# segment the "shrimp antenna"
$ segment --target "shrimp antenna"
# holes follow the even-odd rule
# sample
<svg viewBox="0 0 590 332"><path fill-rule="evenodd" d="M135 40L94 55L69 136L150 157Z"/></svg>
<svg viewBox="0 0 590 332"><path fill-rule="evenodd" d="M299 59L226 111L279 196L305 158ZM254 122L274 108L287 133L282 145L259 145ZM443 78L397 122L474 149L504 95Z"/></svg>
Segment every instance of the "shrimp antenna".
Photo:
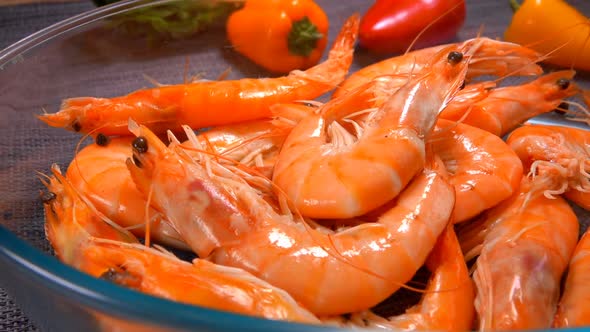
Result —
<svg viewBox="0 0 590 332"><path fill-rule="evenodd" d="M556 38L563 38L565 31L575 28L581 25L585 25L590 26L588 19L582 22L578 22L567 27L560 31L556 31L546 36L546 37L531 43L525 44L523 46L531 48L536 45L540 45L544 42L553 40ZM558 47L554 50L548 53L553 53L558 50L562 48L574 40L574 34L571 34L571 38L562 45ZM572 61L570 68L574 68L577 61L582 53L583 52L576 52ZM590 38L590 35L587 35L582 46L583 49L587 45Z"/></svg>
<svg viewBox="0 0 590 332"><path fill-rule="evenodd" d="M231 74L232 70L231 66L228 66L225 70L218 75L217 80L219 81L226 80L230 74Z"/></svg>
<svg viewBox="0 0 590 332"><path fill-rule="evenodd" d="M459 6L463 4L463 3L464 2L460 1L455 4L455 5L451 7L443 13L438 17L432 21L426 26L422 29L410 44L404 53L405 54L409 53L421 36L430 28L444 17L449 14Z"/></svg>
<svg viewBox="0 0 590 332"><path fill-rule="evenodd" d="M561 31L556 31L537 41L529 43L530 44L524 44L523 46L527 47L531 47L537 45L538 45L546 41L551 40L555 38L563 37L564 33L564 31L578 27L580 25L589 25L589 20L587 20L583 22L578 22L569 26L565 28Z"/></svg>
<svg viewBox="0 0 590 332"><path fill-rule="evenodd" d="M146 247L150 247L151 233L151 221L149 215L149 211L151 204L153 193L153 183L150 183L150 185L144 209L144 223L145 227L144 236L144 243Z"/></svg>
<svg viewBox="0 0 590 332"><path fill-rule="evenodd" d="M485 28L485 24L482 23L480 26L476 35L476 38L481 38L483 35Z"/></svg>
<svg viewBox="0 0 590 332"><path fill-rule="evenodd" d="M188 78L188 74L190 63L190 58L187 56L186 55L184 60L183 76L183 80L184 84L186 84L192 81L192 78L189 82Z"/></svg>
<svg viewBox="0 0 590 332"><path fill-rule="evenodd" d="M583 122L590 126L590 111L581 103L569 100L563 100L562 103L555 109L565 113L576 116L576 115L580 115L580 111L582 113L582 117L566 117L564 118L570 121ZM568 106L574 106L577 110L570 110ZM562 106L563 103L566 106Z"/></svg>
<svg viewBox="0 0 590 332"><path fill-rule="evenodd" d="M575 65L580 58L582 53L584 52L575 52L574 59L573 57L572 63L570 67L573 70L575 66ZM590 40L590 33L588 34L587 34L582 45L582 50L583 50L590 44L588 44ZM590 19L587 19L586 22L582 22L588 24L590 21Z"/></svg>
<svg viewBox="0 0 590 332"><path fill-rule="evenodd" d="M79 153L82 148L81 147L82 143L88 138L93 136L91 135L99 131L103 128L106 127L106 124L94 129L88 133L83 135L81 139L79 140L78 141L75 147L74 154L73 165L78 173L80 175L83 182L88 185L89 183L81 169L79 165L77 157Z"/></svg>
<svg viewBox="0 0 590 332"><path fill-rule="evenodd" d="M144 79L150 83L154 86L157 87L162 87L167 85L162 83L161 83L156 80L156 79L152 77L147 74L143 73L142 75Z"/></svg>
<svg viewBox="0 0 590 332"><path fill-rule="evenodd" d="M586 106L585 106L581 103L569 100L564 100L563 103L576 107L578 110L582 112L586 115L590 115L590 112ZM568 111L566 108L564 111Z"/></svg>

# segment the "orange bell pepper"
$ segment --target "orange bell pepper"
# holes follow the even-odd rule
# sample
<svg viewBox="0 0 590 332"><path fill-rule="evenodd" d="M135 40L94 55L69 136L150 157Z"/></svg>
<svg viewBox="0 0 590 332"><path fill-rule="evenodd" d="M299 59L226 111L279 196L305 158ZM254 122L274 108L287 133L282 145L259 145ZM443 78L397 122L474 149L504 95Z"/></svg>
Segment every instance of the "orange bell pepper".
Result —
<svg viewBox="0 0 590 332"><path fill-rule="evenodd" d="M328 18L324 11L312 0L247 0L243 8L233 13L229 18L226 24L227 36L231 44L237 51L264 68L275 73L286 73L296 69L306 69L318 63L327 44Z"/></svg>
<svg viewBox="0 0 590 332"><path fill-rule="evenodd" d="M509 0L515 13L511 23L505 33L505 40L521 44L532 48L543 54L549 54L548 59L543 62L565 67L571 67L583 70L590 70L590 20L577 10L562 0L525 0L521 5L514 0Z"/></svg>

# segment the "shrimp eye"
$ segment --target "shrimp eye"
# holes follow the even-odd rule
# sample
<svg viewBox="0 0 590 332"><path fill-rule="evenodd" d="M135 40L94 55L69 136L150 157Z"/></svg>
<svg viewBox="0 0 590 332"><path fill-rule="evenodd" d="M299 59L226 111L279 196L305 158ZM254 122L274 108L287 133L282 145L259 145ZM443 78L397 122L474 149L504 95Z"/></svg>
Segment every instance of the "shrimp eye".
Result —
<svg viewBox="0 0 590 332"><path fill-rule="evenodd" d="M99 279L106 280L106 281L115 282L117 274L117 271L113 268L109 268L99 276Z"/></svg>
<svg viewBox="0 0 590 332"><path fill-rule="evenodd" d="M559 88L563 90L567 89L570 85L570 80L563 78L561 78L557 80L556 83Z"/></svg>
<svg viewBox="0 0 590 332"><path fill-rule="evenodd" d="M461 85L459 89L462 90L464 89L466 85L466 81L464 80Z"/></svg>
<svg viewBox="0 0 590 332"><path fill-rule="evenodd" d="M453 51L449 53L447 58L449 63L453 64L453 65L458 63L462 61L463 57L463 55L461 52Z"/></svg>
<svg viewBox="0 0 590 332"><path fill-rule="evenodd" d="M102 146L104 146L108 145L109 141L110 141L109 137L101 133L99 133L96 137L95 141L97 145Z"/></svg>
<svg viewBox="0 0 590 332"><path fill-rule="evenodd" d="M81 125L78 121L74 121L72 124L72 128L75 132L79 132L82 128L81 129Z"/></svg>
<svg viewBox="0 0 590 332"><path fill-rule="evenodd" d="M120 270L110 267L97 278L107 281L120 285L125 286L132 288L137 288L140 286L141 280L136 276L124 270Z"/></svg>
<svg viewBox="0 0 590 332"><path fill-rule="evenodd" d="M139 153L143 153L147 152L148 148L148 143L145 137L140 136L136 138L135 138L132 143L132 146L135 151Z"/></svg>
<svg viewBox="0 0 590 332"><path fill-rule="evenodd" d="M46 204L47 204L54 200L57 196L55 193L51 192L45 192L41 194L41 201Z"/></svg>

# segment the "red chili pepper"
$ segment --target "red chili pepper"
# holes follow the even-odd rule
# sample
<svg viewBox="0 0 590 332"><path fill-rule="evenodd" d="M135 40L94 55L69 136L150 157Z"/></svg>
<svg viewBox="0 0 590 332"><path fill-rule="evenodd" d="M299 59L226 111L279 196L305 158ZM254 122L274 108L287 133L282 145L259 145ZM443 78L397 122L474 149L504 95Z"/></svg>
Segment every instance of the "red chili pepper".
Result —
<svg viewBox="0 0 590 332"><path fill-rule="evenodd" d="M361 46L378 53L404 53L408 47L423 30L428 27L420 36L414 46L420 48L444 42L452 39L464 23L466 13L465 0L377 0L364 16L360 24L359 39Z"/></svg>

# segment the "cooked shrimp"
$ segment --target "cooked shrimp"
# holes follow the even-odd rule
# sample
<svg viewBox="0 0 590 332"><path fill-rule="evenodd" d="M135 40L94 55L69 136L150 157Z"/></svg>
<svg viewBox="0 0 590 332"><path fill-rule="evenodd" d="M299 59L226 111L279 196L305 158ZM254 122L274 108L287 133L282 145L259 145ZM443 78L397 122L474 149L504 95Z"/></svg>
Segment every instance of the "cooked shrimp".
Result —
<svg viewBox="0 0 590 332"><path fill-rule="evenodd" d="M201 81L188 84L163 86L155 88L139 90L125 96L110 98L95 98L87 97L66 99L57 113L40 115L39 119L51 126L64 128L84 133L102 133L106 135L129 135L127 128L129 118L149 126L156 132L162 133L169 129L180 129L180 125L188 125L194 128L199 128L271 117L270 105L299 100L311 100L331 90L343 80L352 61L354 45L358 31L359 15L353 15L345 23L330 52L327 60L305 71L293 71L287 76L278 78L246 79L231 81Z"/></svg>
<svg viewBox="0 0 590 332"><path fill-rule="evenodd" d="M152 208L150 208L145 196L136 187L126 166L126 160L132 156L131 138L122 137L105 140L100 144L94 143L87 146L78 152L68 168L66 175L69 181L79 193L83 193L98 211L119 225L129 230L138 237L145 237L145 223L149 222L150 237L159 243L179 248L186 249L187 247L178 233L163 217ZM146 208L148 215L146 219Z"/></svg>
<svg viewBox="0 0 590 332"><path fill-rule="evenodd" d="M313 229L305 224L293 219L290 214L279 214L244 181L229 174L226 179L209 172L199 162L192 162L173 144L168 148L144 126L130 128L137 137L137 142L144 142L135 152L136 163L128 162L132 175L141 190L152 193L153 202L175 226L198 254L212 252L210 260L220 264L242 268L288 292L298 301L317 315L335 315L367 309L385 299L411 278L424 261L447 224L454 204L454 190L440 173L438 164L426 167L400 195L395 206L380 217L376 223L367 223L333 234ZM203 242L209 243L209 248L203 248ZM215 157L209 163L215 164Z"/></svg>
<svg viewBox="0 0 590 332"><path fill-rule="evenodd" d="M590 231L587 230L577 245L569 265L565 287L560 301L555 319L553 322L553 327L561 328L566 327L590 326Z"/></svg>
<svg viewBox="0 0 590 332"><path fill-rule="evenodd" d="M426 262L426 266L432 273L423 297L418 305L412 307L402 315L385 318L368 311L352 314L348 320L339 325L358 327L356 326L394 330L455 331L470 331L475 316L474 301L475 295L474 286L469 274L467 267L452 225L449 225L441 235Z"/></svg>
<svg viewBox="0 0 590 332"><path fill-rule="evenodd" d="M455 188L456 201L452 219L457 223L464 221L477 215L483 211L494 206L511 196L518 188L523 172L523 167L516 153L500 138L486 131L464 124L438 119L437 124L437 131L434 132L429 140L432 144L433 151L442 159L450 175L450 181Z"/></svg>
<svg viewBox="0 0 590 332"><path fill-rule="evenodd" d="M564 199L558 196L551 199L542 194L546 187L545 181L524 177L518 192L508 200L489 211L464 230L459 231L460 238L486 228L485 237L473 276L476 286L476 294L475 306L478 314L480 330L516 330L549 328L553 320L560 292L560 281L570 259L578 238L578 220L572 209Z"/></svg>
<svg viewBox="0 0 590 332"><path fill-rule="evenodd" d="M97 239L94 245L86 250L85 254L93 264L99 264L102 268L95 271L94 275L117 284L143 292L180 302L198 305L238 313L275 319L313 323L319 322L315 316L301 306L286 292L264 281L241 269L218 265L203 259L196 259L189 263L168 254L164 254L141 245L102 240ZM104 266L110 266L105 271Z"/></svg>
<svg viewBox="0 0 590 332"><path fill-rule="evenodd" d="M48 179L41 179L49 191L40 195L44 204L46 221L45 226L46 235L58 258L64 262L77 268L83 266L84 262L83 255L84 249L89 245L90 237L97 237L132 243L138 243L137 239L130 233L116 224L101 216L98 212L91 209L91 205L87 204L77 193L74 188L62 174L58 166L53 164L52 171L54 176Z"/></svg>
<svg viewBox="0 0 590 332"><path fill-rule="evenodd" d="M201 145L226 158L237 161L245 166L253 168L261 172L270 179L279 151L287 136L298 122L304 117L313 113L318 108L300 103L291 103L289 104L278 104L271 107L273 114L273 119L256 120L215 127L201 133L197 137ZM197 148L187 141L186 147Z"/></svg>
<svg viewBox="0 0 590 332"><path fill-rule="evenodd" d="M508 74L519 75L537 75L543 72L541 67L534 63L540 58L537 52L520 45L495 40L487 38L474 38L460 43L435 46L410 52L403 55L387 59L365 67L355 72L342 82L334 93L332 98L337 98L374 79L389 75L406 76L412 73L418 73L431 62L435 55L442 50L452 46L460 48L470 44L483 43L469 60L469 67L466 77L468 79L478 76L487 75L493 75L504 76Z"/></svg>
<svg viewBox="0 0 590 332"><path fill-rule="evenodd" d="M318 115L305 117L287 137L275 166L273 181L287 196L304 216L315 218L349 218L364 214L393 199L424 166L424 138L434 126L438 114L459 90L464 80L468 61L462 57L464 52L474 52L478 44L468 44L465 48L446 48L438 54L423 75L412 79L388 99L360 129L357 125L355 134L350 133L337 121L358 110L349 106L368 93L364 86L351 93L324 104Z"/></svg>
<svg viewBox="0 0 590 332"><path fill-rule="evenodd" d="M462 122L488 131L499 136L503 136L530 118L540 114L549 112L555 109L562 103L564 98L574 96L579 92L579 88L572 80L575 72L569 70L550 73L540 77L533 81L526 84L493 89L486 98L471 105L467 103L450 105L440 114L440 118Z"/></svg>
<svg viewBox="0 0 590 332"><path fill-rule="evenodd" d="M45 206L47 235L56 252L61 260L89 274L139 291L177 301L223 310L275 319L314 323L318 321L311 313L297 304L289 294L267 283L240 269L221 266L204 260L195 259L192 264L181 260L171 254L155 250L136 243L133 237L120 228L114 228L104 221L76 191L54 165L53 170L54 176L46 184L49 192L42 196Z"/></svg>
<svg viewBox="0 0 590 332"><path fill-rule="evenodd" d="M549 193L553 195L564 194L568 198L585 209L590 210L590 176L587 172L590 168L590 152L587 147L590 140L590 131L571 127L539 125L525 125L513 131L507 139L507 143L516 153L521 160L526 170L541 177L551 175L555 182Z"/></svg>

